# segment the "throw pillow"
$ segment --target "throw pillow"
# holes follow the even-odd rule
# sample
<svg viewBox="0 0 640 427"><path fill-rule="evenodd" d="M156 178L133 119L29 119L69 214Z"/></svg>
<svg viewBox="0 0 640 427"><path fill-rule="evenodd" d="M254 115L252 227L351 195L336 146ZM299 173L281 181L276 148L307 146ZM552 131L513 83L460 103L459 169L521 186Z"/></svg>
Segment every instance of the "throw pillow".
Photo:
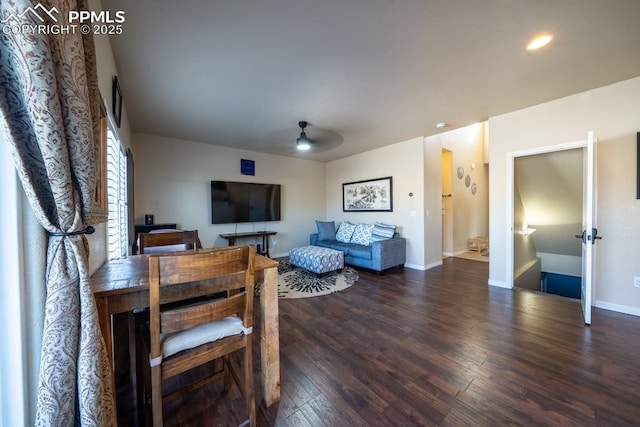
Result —
<svg viewBox="0 0 640 427"><path fill-rule="evenodd" d="M374 225L370 224L363 224L361 223L356 226L353 234L351 238L351 243L362 244L360 245L370 246L370 240L372 232Z"/></svg>
<svg viewBox="0 0 640 427"><path fill-rule="evenodd" d="M341 241L339 242L349 243L356 227L357 226L348 222L343 222L340 226L336 234L336 240Z"/></svg>
<svg viewBox="0 0 640 427"><path fill-rule="evenodd" d="M336 236L335 225L334 221L326 222L316 220L317 229L318 233L318 241L336 240Z"/></svg>
<svg viewBox="0 0 640 427"><path fill-rule="evenodd" d="M396 225L390 225L382 223L376 222L373 228L371 237L371 241L378 241L388 239L393 237L395 233Z"/></svg>

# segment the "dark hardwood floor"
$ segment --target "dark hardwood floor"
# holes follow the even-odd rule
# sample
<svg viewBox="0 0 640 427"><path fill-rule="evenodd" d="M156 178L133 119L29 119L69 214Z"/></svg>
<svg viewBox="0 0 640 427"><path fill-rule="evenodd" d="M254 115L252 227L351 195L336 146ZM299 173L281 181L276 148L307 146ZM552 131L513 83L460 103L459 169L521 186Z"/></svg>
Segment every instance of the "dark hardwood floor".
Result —
<svg viewBox="0 0 640 427"><path fill-rule="evenodd" d="M259 336L254 333L256 393L259 426L493 426L512 425L639 426L640 422L640 318L594 308L591 327L584 326L579 302L550 295L487 286L488 263L450 258L441 266L424 272L410 269L393 269L381 275L359 269L361 279L351 288L333 295L306 299L280 300L281 399L278 404L264 408L260 389ZM245 420L243 399L235 387L226 395L214 384L166 405L164 424L186 426L234 426ZM120 425L135 425L135 409L129 404L127 386L120 387Z"/></svg>

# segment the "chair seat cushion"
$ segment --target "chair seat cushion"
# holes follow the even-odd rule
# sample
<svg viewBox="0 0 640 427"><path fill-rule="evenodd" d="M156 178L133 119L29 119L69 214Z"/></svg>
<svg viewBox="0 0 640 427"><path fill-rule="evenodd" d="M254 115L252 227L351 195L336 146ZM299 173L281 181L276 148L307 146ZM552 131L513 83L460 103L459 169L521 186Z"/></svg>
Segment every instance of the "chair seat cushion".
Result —
<svg viewBox="0 0 640 427"><path fill-rule="evenodd" d="M176 252L186 251L188 249L188 245L184 244L174 244L176 245L157 246L153 246L145 248L144 251L145 254L156 254Z"/></svg>
<svg viewBox="0 0 640 427"><path fill-rule="evenodd" d="M238 316L234 315L220 320L195 327L187 330L174 333L161 335L163 357L168 357L181 351L199 346L206 343L216 341L225 337L240 334L245 330L241 320Z"/></svg>

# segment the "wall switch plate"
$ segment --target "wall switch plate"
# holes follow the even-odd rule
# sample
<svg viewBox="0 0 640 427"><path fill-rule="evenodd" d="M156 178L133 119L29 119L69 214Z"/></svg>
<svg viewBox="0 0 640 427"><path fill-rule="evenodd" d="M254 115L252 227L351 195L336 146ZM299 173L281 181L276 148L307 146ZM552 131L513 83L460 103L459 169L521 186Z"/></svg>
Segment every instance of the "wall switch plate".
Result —
<svg viewBox="0 0 640 427"><path fill-rule="evenodd" d="M639 287L640 289L640 277L634 277L634 287Z"/></svg>

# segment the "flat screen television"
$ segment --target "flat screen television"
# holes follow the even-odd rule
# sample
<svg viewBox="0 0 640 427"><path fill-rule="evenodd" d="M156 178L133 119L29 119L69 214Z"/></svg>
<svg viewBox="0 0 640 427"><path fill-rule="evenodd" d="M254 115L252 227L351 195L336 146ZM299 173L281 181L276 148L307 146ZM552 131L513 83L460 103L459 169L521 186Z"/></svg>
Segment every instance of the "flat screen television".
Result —
<svg viewBox="0 0 640 427"><path fill-rule="evenodd" d="M281 221L281 184L271 184L224 181L211 181L211 216L212 224L277 221Z"/></svg>

